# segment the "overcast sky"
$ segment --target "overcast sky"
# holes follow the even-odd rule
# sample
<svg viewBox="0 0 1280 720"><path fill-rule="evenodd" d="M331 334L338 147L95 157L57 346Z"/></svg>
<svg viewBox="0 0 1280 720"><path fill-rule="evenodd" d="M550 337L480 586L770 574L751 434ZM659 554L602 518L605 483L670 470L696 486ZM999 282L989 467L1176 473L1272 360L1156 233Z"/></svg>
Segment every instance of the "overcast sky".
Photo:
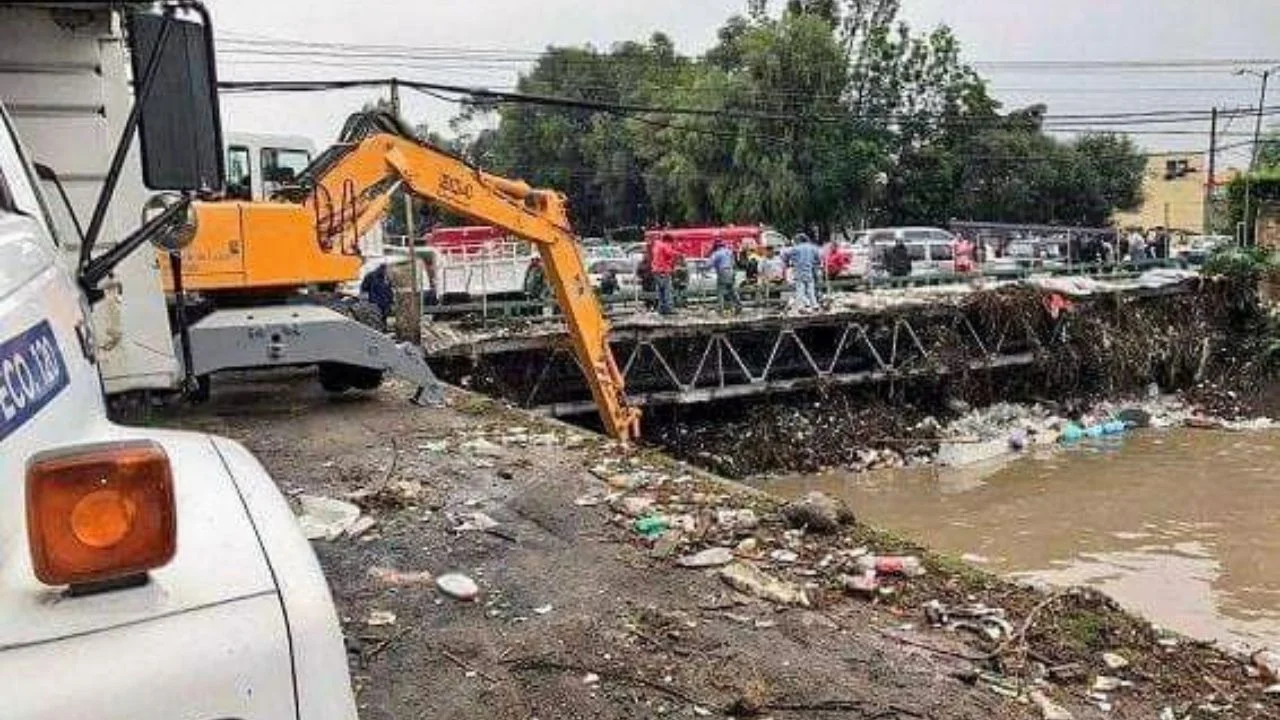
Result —
<svg viewBox="0 0 1280 720"><path fill-rule="evenodd" d="M1258 81L1232 75L1228 68L1211 71L1082 71L1000 66L1009 61L1267 59L1280 57L1280 0L903 0L904 18L920 31L944 23L955 29L967 56L990 81L995 95L1010 107L1044 101L1052 114L1070 114L1239 107L1257 104ZM744 8L746 0L367 0L357 3L346 0L211 0L219 41L283 38L294 40L439 48L537 51L549 45L594 45L604 49L617 40L644 39L658 29L672 36L682 54L697 54L710 47L723 20ZM296 58L244 53L263 45L220 43L219 67L223 79L327 79L390 76L471 86L510 87L525 64L509 61L484 64L454 58L412 67L388 67L377 61L328 60L324 65ZM322 147L333 139L346 115L377 94L370 89L315 95L228 96L223 102L226 130L306 134ZM1206 148L1207 122L1173 127L1177 134L1134 135L1149 150ZM413 123L425 120L440 130L457 109L451 104L406 90L404 113ZM1253 122L1240 117L1228 129L1222 145L1242 144ZM1226 151L1227 164L1247 162L1247 147ZM1267 105L1280 105L1280 76Z"/></svg>

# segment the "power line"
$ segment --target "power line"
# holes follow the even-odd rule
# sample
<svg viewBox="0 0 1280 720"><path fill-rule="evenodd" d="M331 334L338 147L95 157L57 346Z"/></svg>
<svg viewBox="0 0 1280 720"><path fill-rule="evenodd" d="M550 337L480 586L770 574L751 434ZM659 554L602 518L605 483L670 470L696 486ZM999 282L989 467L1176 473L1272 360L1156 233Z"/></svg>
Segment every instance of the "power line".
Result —
<svg viewBox="0 0 1280 720"><path fill-rule="evenodd" d="M616 42L609 51L589 46L562 46L543 49L527 49L494 47L370 44L300 40L252 34L227 33L220 40L220 44L229 44L280 52L294 52L290 48L311 48L352 53L428 57L488 56L492 58L515 61L540 58L550 51L578 51L596 55L598 59L621 59L611 52L622 44ZM1272 58L1147 58L1141 59L1027 60L974 60L968 64L974 67L1062 70L1067 69L1213 69L1233 70L1238 67L1280 65L1280 59ZM705 55L678 57L692 61L703 59ZM638 47L647 48L643 43L636 43Z"/></svg>
<svg viewBox="0 0 1280 720"><path fill-rule="evenodd" d="M476 103L517 104L612 113L637 113L764 121L829 123L853 120L906 121L918 120L921 116L898 114L845 114L830 116L811 114L784 114L757 111L753 109L661 106L622 102L609 102L587 99L466 87L449 84L397 79L402 86L459 96L461 102L465 97ZM1043 115L1042 120L1045 129L1061 129L1055 123L1073 124L1094 123L1110 127L1191 122L1209 120L1210 112L1201 110L1166 110L1133 112ZM229 92L250 92L268 90L318 91L350 87L388 85L392 79L362 79L331 81L227 81L219 84L220 89ZM957 126L985 124L997 126L1008 118L971 118L934 115L938 119ZM1280 113L1280 105L1262 109L1265 116Z"/></svg>

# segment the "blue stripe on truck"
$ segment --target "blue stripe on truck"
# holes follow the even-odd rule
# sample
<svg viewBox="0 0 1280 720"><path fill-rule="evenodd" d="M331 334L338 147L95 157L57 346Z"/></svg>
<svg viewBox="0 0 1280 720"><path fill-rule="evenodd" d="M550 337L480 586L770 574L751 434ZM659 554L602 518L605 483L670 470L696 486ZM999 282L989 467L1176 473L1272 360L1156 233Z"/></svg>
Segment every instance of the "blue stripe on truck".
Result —
<svg viewBox="0 0 1280 720"><path fill-rule="evenodd" d="M32 418L69 384L68 372L49 322L45 320L0 344L0 440L4 439Z"/></svg>

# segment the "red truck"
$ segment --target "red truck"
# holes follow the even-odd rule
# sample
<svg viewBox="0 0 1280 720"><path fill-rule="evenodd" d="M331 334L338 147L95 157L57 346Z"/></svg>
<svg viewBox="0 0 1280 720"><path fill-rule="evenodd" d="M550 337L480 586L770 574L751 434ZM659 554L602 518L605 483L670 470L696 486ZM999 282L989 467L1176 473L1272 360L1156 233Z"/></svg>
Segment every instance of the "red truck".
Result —
<svg viewBox="0 0 1280 720"><path fill-rule="evenodd" d="M646 231L645 236L646 243L665 235L670 236L673 245L680 255L687 258L704 258L709 256L717 239L721 239L735 252L745 243L749 241L757 245L777 245L785 242L785 238L772 229L760 226L722 226L669 229L659 228Z"/></svg>

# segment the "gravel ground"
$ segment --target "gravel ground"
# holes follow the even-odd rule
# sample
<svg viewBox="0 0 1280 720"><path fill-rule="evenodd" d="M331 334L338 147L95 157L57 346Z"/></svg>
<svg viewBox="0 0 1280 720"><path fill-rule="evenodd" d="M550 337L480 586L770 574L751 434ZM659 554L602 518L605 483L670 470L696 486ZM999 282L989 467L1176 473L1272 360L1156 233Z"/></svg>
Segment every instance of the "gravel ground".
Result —
<svg viewBox="0 0 1280 720"><path fill-rule="evenodd" d="M925 577L888 580L871 601L850 597L840 589L844 575L860 552L913 549L853 522L827 536L789 527L774 499L695 471L653 451L629 450L582 431L500 407L474 395L450 391L447 409L418 409L407 404L408 388L392 384L367 397L326 398L307 372L290 372L215 378L212 403L164 412L160 422L235 437L255 452L287 494L347 499L376 522L357 536L314 543L339 607L362 718L588 718L719 717L1042 718L1017 684L1055 667L1042 691L1078 718L1119 718L1212 717L1274 717L1280 707L1260 694L1262 681L1247 678L1239 660L1185 641L1168 641L1102 599L1085 594L1051 598L989 578L943 558L927 556ZM725 568L682 568L676 559L712 547L735 548L734 567L761 568L780 584L805 592L807 606L772 602L732 588L720 577ZM929 626L921 607L932 598L952 606L983 601L1008 608L1010 627L1022 629L997 641ZM480 586L475 602L458 601L438 590L431 577L462 572ZM1103 672L1133 681L1133 687L1107 692L1112 711L1105 715L1086 692ZM1100 649L1126 654L1133 666L1109 672L1100 664ZM655 517L672 527L653 539L641 536L634 523ZM725 515L750 508L756 520L735 528ZM796 558L779 562L778 551L794 552Z"/></svg>

